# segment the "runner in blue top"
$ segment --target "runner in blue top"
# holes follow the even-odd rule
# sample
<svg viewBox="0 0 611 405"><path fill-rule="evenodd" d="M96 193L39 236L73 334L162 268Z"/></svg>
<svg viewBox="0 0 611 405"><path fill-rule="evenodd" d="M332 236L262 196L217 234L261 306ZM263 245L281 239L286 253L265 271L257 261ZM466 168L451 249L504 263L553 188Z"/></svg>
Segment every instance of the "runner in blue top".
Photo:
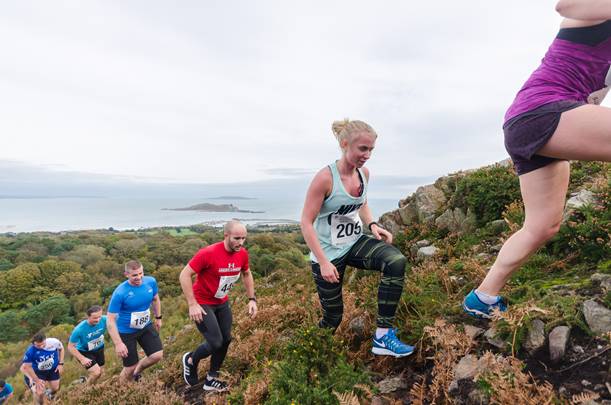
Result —
<svg viewBox="0 0 611 405"><path fill-rule="evenodd" d="M79 323L73 331L69 339L68 350L88 371L88 382L93 384L101 376L105 362L104 343L104 335L106 331L106 327L107 317L103 315L103 308L97 304L87 310L87 318Z"/></svg>
<svg viewBox="0 0 611 405"><path fill-rule="evenodd" d="M122 358L124 367L120 376L122 381L139 380L142 371L160 361L163 356L163 349L161 340L158 332L162 325L161 306L156 279L149 276L144 276L142 264L136 260L131 260L125 266L125 275L127 280L119 285L114 291L109 304L107 322L108 332L115 346L116 353ZM147 356L139 361L137 349L137 342L143 349ZM151 305L155 316L154 325L151 319Z"/></svg>
<svg viewBox="0 0 611 405"><path fill-rule="evenodd" d="M0 380L0 405L8 403L9 399L14 396L13 395L13 389L11 385L3 380Z"/></svg>
<svg viewBox="0 0 611 405"><path fill-rule="evenodd" d="M44 334L38 333L32 339L32 343L25 352L20 370L24 373L25 384L33 391L34 404L43 404L46 385L50 388L47 393L51 399L60 387L60 374L63 373L64 357L64 349L62 344L57 338L47 338Z"/></svg>

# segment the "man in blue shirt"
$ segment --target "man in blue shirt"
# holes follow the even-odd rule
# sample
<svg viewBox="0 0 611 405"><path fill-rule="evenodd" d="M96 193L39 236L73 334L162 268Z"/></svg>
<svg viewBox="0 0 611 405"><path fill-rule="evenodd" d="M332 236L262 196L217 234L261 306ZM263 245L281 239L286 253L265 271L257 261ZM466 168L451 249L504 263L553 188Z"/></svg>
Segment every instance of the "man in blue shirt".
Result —
<svg viewBox="0 0 611 405"><path fill-rule="evenodd" d="M8 403L9 399L14 396L13 395L13 389L11 385L3 380L0 380L0 405Z"/></svg>
<svg viewBox="0 0 611 405"><path fill-rule="evenodd" d="M43 404L45 392L51 399L60 387L60 376L63 372L64 358L64 349L62 344L57 338L47 338L43 333L38 333L32 339L32 343L25 352L20 370L25 374L24 380L28 388L32 390L35 404ZM50 389L45 391L47 384Z"/></svg>
<svg viewBox="0 0 611 405"><path fill-rule="evenodd" d="M104 335L106 331L106 327L107 317L103 315L103 308L97 304L87 310L87 318L79 323L75 328L70 336L68 346L68 350L88 371L88 377L87 381L92 384L101 376L105 362L104 345Z"/></svg>
<svg viewBox="0 0 611 405"><path fill-rule="evenodd" d="M163 349L161 340L158 332L162 325L161 302L158 293L158 287L155 278L148 276L144 276L142 264L135 259L126 263L124 274L127 279L116 288L112 295L108 309L107 318L107 325L109 334L114 344L116 353L122 358L124 368L119 376L122 381L138 381L143 370L159 362L163 356ZM141 346L147 356L139 361L137 343ZM151 305L155 318L154 324L151 320Z"/></svg>

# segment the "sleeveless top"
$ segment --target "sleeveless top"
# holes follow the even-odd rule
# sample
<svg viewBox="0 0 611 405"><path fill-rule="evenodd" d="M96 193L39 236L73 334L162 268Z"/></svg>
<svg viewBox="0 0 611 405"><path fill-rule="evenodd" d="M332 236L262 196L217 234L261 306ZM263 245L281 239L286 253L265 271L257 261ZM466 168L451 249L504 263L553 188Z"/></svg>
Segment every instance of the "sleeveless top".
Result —
<svg viewBox="0 0 611 405"><path fill-rule="evenodd" d="M363 189L361 195L357 197L351 196L346 190L341 180L336 161L328 166L331 172L333 182L331 194L324 200L319 213L314 223L314 227L320 244L327 259L331 261L345 255L363 233L363 225L358 214L359 209L366 202L367 188L367 181L362 169L357 169L359 175L363 184ZM313 262L319 262L311 251L310 258Z"/></svg>
<svg viewBox="0 0 611 405"><path fill-rule="evenodd" d="M588 96L595 91L602 89L605 85L605 78L609 70L611 59L611 20L590 27L562 28L549 48L539 67L535 70L519 92L505 115L505 122L516 116L552 102L567 100L587 102Z"/></svg>

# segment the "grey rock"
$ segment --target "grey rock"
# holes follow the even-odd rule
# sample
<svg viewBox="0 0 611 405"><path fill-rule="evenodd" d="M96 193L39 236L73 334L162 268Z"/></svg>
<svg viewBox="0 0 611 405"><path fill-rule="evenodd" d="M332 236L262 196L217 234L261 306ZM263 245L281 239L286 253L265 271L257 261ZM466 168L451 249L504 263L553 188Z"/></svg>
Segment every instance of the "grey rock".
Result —
<svg viewBox="0 0 611 405"><path fill-rule="evenodd" d="M427 259L433 257L437 254L439 250L437 247L433 246L425 246L427 247L422 247L418 249L417 254L417 258L421 260Z"/></svg>
<svg viewBox="0 0 611 405"><path fill-rule="evenodd" d="M584 379L584 380L581 381L581 385L586 388L592 385L592 383Z"/></svg>
<svg viewBox="0 0 611 405"><path fill-rule="evenodd" d="M469 215L465 214L459 207L454 209L448 209L441 215L435 219L435 224L438 229L447 230L454 233L463 234L471 231L475 228L476 222L475 216L473 214Z"/></svg>
<svg viewBox="0 0 611 405"><path fill-rule="evenodd" d="M545 324L539 319L534 319L530 326L524 346L528 353L532 355L545 345L545 341L545 329L544 331Z"/></svg>
<svg viewBox="0 0 611 405"><path fill-rule="evenodd" d="M571 198L568 199L566 203L563 215L563 222L566 222L576 210L585 206L586 205L594 203L595 199L594 194L590 191L585 189L573 194Z"/></svg>
<svg viewBox="0 0 611 405"><path fill-rule="evenodd" d="M403 378L399 377L392 377L384 379L377 384L381 394L387 394L398 390L407 388L407 382Z"/></svg>
<svg viewBox="0 0 611 405"><path fill-rule="evenodd" d="M591 276L591 280L600 284L600 285L606 292L611 291L611 274L596 273Z"/></svg>
<svg viewBox="0 0 611 405"><path fill-rule="evenodd" d="M459 390L459 385L457 380L453 380L450 384L448 388L448 392L451 396L452 395L456 394Z"/></svg>
<svg viewBox="0 0 611 405"><path fill-rule="evenodd" d="M570 334L570 328L566 326L557 326L550 332L549 337L549 348L550 358L552 362L558 362L563 359L566 352L568 341Z"/></svg>
<svg viewBox="0 0 611 405"><path fill-rule="evenodd" d="M484 336L487 340L489 344L502 350L506 348L507 344L504 340L498 337L497 336L497 330L493 327L492 327L486 331L484 335Z"/></svg>
<svg viewBox="0 0 611 405"><path fill-rule="evenodd" d="M595 197L593 193L589 190L584 189L576 193L574 193L572 197L567 200L566 204L565 209L569 210L570 209L576 209L581 208L586 205L591 204L595 202Z"/></svg>
<svg viewBox="0 0 611 405"><path fill-rule="evenodd" d="M410 201L409 203L403 206L398 209L398 213L402 223L405 226L409 226L413 224L418 223L418 212L417 207L415 201Z"/></svg>
<svg viewBox="0 0 611 405"><path fill-rule="evenodd" d="M593 300L588 300L583 303L582 310L587 324L594 333L599 334L603 334L611 332L611 311L604 306Z"/></svg>
<svg viewBox="0 0 611 405"><path fill-rule="evenodd" d="M421 240L416 242L415 245L419 248L429 246L432 244L427 240L425 239L426 240Z"/></svg>
<svg viewBox="0 0 611 405"><path fill-rule="evenodd" d="M467 400L467 405L488 405L489 403L489 399L487 395L482 391L478 389L473 389L469 394Z"/></svg>
<svg viewBox="0 0 611 405"><path fill-rule="evenodd" d="M471 339L475 339L483 333L484 333L484 329L476 327L471 325L466 325L465 323L464 328L465 334L471 338Z"/></svg>
<svg viewBox="0 0 611 405"><path fill-rule="evenodd" d="M377 220L383 228L387 230L394 235L400 232L403 225L399 210L395 210L384 214Z"/></svg>
<svg viewBox="0 0 611 405"><path fill-rule="evenodd" d="M478 359L475 355L468 354L462 358L454 368L454 380L457 381L464 379L473 379L478 371Z"/></svg>
<svg viewBox="0 0 611 405"><path fill-rule="evenodd" d="M379 396L374 396L371 401L371 405L390 405L390 401L387 399L383 397Z"/></svg>
<svg viewBox="0 0 611 405"><path fill-rule="evenodd" d="M574 353L580 354L584 354L585 352L585 351L582 346L576 345L572 348L572 349Z"/></svg>
<svg viewBox="0 0 611 405"><path fill-rule="evenodd" d="M491 247L490 246L490 250L492 253L496 253L500 252L500 251L503 246L503 244L498 244Z"/></svg>
<svg viewBox="0 0 611 405"><path fill-rule="evenodd" d="M488 253L483 252L477 254L476 257L478 260L487 261L491 259L492 259L493 256Z"/></svg>
<svg viewBox="0 0 611 405"><path fill-rule="evenodd" d="M350 331L359 339L362 340L369 336L368 335L366 330L365 321L363 317L361 316L357 316L350 321L348 326Z"/></svg>
<svg viewBox="0 0 611 405"><path fill-rule="evenodd" d="M422 186L417 189L415 195L415 201L418 218L419 223L431 223L435 220L435 215L443 206L447 200L443 192L433 185L425 185L427 186Z"/></svg>
<svg viewBox="0 0 611 405"><path fill-rule="evenodd" d="M487 226L491 231L494 235L498 235L504 232L509 229L509 228L506 222L502 219L497 219L499 220L495 220L488 223Z"/></svg>

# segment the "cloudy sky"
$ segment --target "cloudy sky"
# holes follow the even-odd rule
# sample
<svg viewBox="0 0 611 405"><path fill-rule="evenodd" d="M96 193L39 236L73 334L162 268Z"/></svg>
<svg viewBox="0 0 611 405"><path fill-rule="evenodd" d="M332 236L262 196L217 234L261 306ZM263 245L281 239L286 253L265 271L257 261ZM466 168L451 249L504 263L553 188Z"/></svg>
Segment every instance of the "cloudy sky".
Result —
<svg viewBox="0 0 611 405"><path fill-rule="evenodd" d="M369 166L374 174L390 176L431 176L488 164L505 158L501 128L504 113L520 86L539 62L557 30L560 19L554 11L554 1L519 0L508 2L476 0L423 2L399 1L178 1L22 1L4 2L0 19L0 166L83 173L175 182L245 182L308 174L340 156L330 129L331 121L347 117L368 121L381 135Z"/></svg>

